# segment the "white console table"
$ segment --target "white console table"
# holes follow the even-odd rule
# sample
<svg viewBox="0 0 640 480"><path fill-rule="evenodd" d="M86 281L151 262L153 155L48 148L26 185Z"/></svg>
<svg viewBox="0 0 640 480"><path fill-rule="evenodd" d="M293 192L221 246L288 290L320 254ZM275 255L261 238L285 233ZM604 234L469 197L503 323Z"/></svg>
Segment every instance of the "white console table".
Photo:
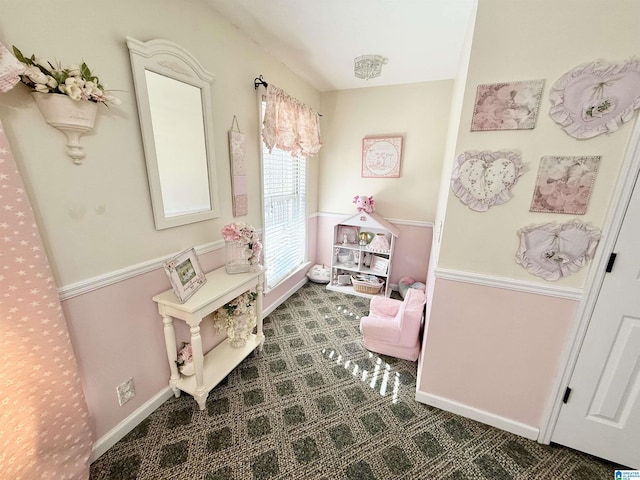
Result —
<svg viewBox="0 0 640 480"><path fill-rule="evenodd" d="M227 274L224 267L206 274L207 282L184 303L180 303L171 289L153 297L153 301L157 303L159 312L163 319L166 349L171 373L169 385L177 398L182 390L193 396L199 405L200 410L204 410L208 393L257 347L261 352L264 341L262 314L264 275L263 266L256 272L233 274ZM240 348L232 348L227 338L204 356L200 333L200 324L203 318L248 290L255 290L257 294L256 301L257 333L250 335L245 346ZM177 348L173 318L185 321L190 327L193 358L195 374L191 376L181 375L176 364L177 356Z"/></svg>

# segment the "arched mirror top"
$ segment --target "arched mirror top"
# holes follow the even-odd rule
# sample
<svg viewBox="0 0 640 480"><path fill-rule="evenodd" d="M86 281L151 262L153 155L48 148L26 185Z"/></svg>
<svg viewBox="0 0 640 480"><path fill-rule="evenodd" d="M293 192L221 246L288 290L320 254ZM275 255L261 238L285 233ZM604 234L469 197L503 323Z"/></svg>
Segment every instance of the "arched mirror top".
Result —
<svg viewBox="0 0 640 480"><path fill-rule="evenodd" d="M159 39L144 42L128 37L126 41L130 54L153 210L156 229L163 229L219 217L212 117L211 87L216 77L205 70L199 62L185 49L170 41Z"/></svg>

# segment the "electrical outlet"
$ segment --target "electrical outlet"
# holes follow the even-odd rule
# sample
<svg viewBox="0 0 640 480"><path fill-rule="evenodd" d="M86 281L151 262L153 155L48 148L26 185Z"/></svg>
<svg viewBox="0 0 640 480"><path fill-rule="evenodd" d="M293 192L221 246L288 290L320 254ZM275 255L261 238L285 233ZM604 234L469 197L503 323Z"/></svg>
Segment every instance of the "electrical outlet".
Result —
<svg viewBox="0 0 640 480"><path fill-rule="evenodd" d="M129 378L127 381L117 387L116 387L119 405L121 406L133 398L136 394L134 385L133 378Z"/></svg>

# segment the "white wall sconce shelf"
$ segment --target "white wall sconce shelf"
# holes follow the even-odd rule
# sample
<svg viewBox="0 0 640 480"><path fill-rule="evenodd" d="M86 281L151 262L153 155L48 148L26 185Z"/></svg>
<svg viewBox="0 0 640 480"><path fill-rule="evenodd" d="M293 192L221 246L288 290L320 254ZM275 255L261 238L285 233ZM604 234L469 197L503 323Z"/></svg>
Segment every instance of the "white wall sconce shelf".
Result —
<svg viewBox="0 0 640 480"><path fill-rule="evenodd" d="M59 130L67 137L67 155L79 166L86 155L83 147L80 143L80 137L84 134L93 131L97 112L98 104L87 100L73 100L68 95L36 92L31 93L46 122L53 127Z"/></svg>

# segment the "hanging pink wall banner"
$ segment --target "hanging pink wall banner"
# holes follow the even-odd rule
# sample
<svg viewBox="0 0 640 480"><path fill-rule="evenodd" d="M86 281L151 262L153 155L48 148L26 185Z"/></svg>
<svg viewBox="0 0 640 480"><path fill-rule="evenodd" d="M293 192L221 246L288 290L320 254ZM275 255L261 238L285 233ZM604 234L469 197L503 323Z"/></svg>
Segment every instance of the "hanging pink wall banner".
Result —
<svg viewBox="0 0 640 480"><path fill-rule="evenodd" d="M248 192L245 160L246 142L246 135L240 132L236 117L234 115L232 123L232 128L229 132L229 143L232 183L232 195L233 217L248 215ZM238 130L234 131L234 123Z"/></svg>
<svg viewBox="0 0 640 480"><path fill-rule="evenodd" d="M89 416L66 323L32 209L5 134L0 123L0 263L0 348L4 355L4 364L0 371L0 477L10 479L77 479L89 477L89 458L92 447L92 434L89 424Z"/></svg>

